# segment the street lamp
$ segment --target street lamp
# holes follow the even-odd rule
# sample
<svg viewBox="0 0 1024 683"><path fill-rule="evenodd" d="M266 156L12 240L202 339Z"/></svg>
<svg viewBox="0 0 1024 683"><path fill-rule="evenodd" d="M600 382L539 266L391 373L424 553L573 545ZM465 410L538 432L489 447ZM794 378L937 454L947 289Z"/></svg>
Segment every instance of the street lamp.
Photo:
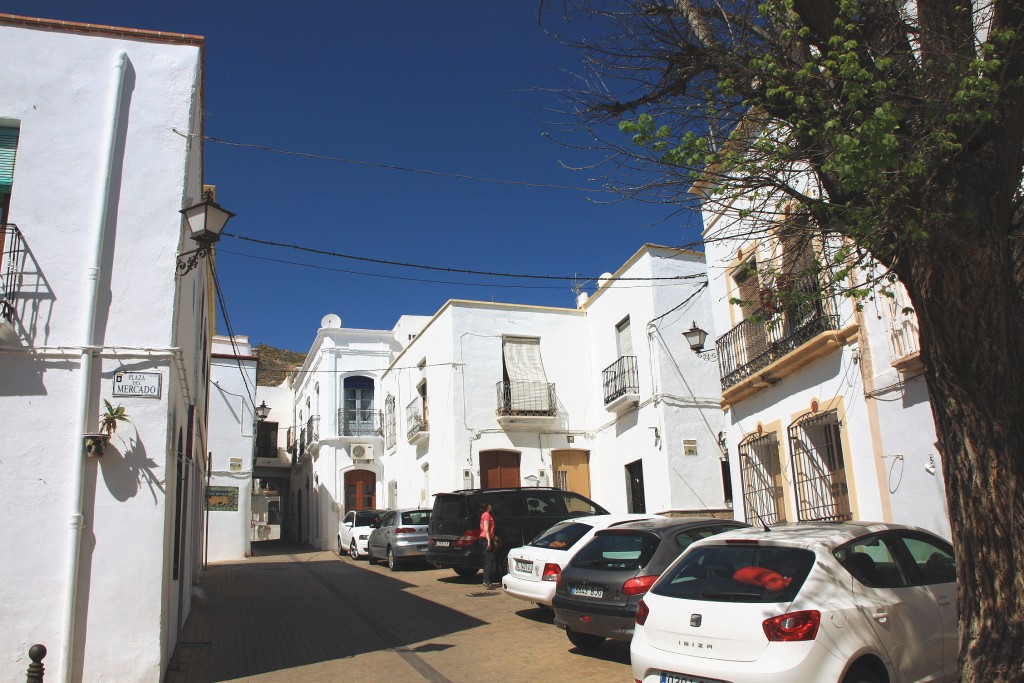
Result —
<svg viewBox="0 0 1024 683"><path fill-rule="evenodd" d="M692 350L703 360L712 362L717 360L717 351L713 349L704 350L704 343L707 337L707 332L697 326L694 320L690 329L684 332L683 335Z"/></svg>
<svg viewBox="0 0 1024 683"><path fill-rule="evenodd" d="M261 406L256 407L255 410L256 415L259 421L264 421L268 416L271 409L266 404L263 400L260 405Z"/></svg>
<svg viewBox="0 0 1024 683"><path fill-rule="evenodd" d="M184 215L189 227L191 238L200 246L196 249L179 254L177 261L177 269L178 275L184 275L195 268L201 258L205 258L210 252L213 245L218 241L227 222L235 214L222 208L213 199L212 192L204 190L203 201L179 211Z"/></svg>

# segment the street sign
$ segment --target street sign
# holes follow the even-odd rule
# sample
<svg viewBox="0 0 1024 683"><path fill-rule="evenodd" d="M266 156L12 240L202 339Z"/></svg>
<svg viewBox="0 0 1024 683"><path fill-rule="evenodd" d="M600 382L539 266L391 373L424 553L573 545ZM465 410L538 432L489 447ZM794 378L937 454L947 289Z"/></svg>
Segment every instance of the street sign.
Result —
<svg viewBox="0 0 1024 683"><path fill-rule="evenodd" d="M113 397L161 398L161 385L162 375L158 373L130 372L117 372L114 377L113 392Z"/></svg>

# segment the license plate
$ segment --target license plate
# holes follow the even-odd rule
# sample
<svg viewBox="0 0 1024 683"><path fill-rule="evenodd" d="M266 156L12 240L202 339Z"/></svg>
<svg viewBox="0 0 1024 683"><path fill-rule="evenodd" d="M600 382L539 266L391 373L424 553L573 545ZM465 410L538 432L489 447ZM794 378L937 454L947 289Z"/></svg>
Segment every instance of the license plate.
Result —
<svg viewBox="0 0 1024 683"><path fill-rule="evenodd" d="M597 598L603 597L604 590L603 588L578 585L570 586L570 592L572 595L576 595Z"/></svg>
<svg viewBox="0 0 1024 683"><path fill-rule="evenodd" d="M706 678L663 671L660 679L660 683L719 683Z"/></svg>
<svg viewBox="0 0 1024 683"><path fill-rule="evenodd" d="M524 561L516 559L514 561L514 566L516 571L526 573L532 573L533 563L532 561Z"/></svg>
<svg viewBox="0 0 1024 683"><path fill-rule="evenodd" d="M449 547L450 545L450 541L446 540L438 540L434 543L436 547Z"/></svg>

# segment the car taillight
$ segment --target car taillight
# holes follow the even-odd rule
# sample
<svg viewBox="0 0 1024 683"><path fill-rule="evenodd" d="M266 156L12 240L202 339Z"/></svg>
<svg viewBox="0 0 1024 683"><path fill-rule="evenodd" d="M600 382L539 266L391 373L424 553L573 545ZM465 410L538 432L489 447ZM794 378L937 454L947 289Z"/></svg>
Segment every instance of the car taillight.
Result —
<svg viewBox="0 0 1024 683"><path fill-rule="evenodd" d="M477 543L480 537L480 533L479 530L471 530L466 531L452 543L456 547L470 547Z"/></svg>
<svg viewBox="0 0 1024 683"><path fill-rule="evenodd" d="M763 629L769 641L785 642L814 640L820 624L820 612L816 610L810 610L790 613L770 618L763 622Z"/></svg>
<svg viewBox="0 0 1024 683"><path fill-rule="evenodd" d="M556 582L559 580L561 573L561 567L555 563L546 563L544 567L541 579L543 581L552 581Z"/></svg>
<svg viewBox="0 0 1024 683"><path fill-rule="evenodd" d="M650 612L648 605L647 605L642 598L638 606L636 614L636 623L639 625L644 625L648 616Z"/></svg>
<svg viewBox="0 0 1024 683"><path fill-rule="evenodd" d="M656 575L640 576L629 579L624 584L622 590L622 595L640 595L646 593L659 577Z"/></svg>
<svg viewBox="0 0 1024 683"><path fill-rule="evenodd" d="M413 534L417 532L414 528L400 527L395 530L395 534Z"/></svg>

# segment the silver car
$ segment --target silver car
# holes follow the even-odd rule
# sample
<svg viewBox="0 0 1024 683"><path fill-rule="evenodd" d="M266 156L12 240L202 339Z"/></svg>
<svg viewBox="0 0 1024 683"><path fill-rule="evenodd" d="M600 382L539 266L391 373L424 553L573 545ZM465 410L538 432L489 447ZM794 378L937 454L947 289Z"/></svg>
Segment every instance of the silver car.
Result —
<svg viewBox="0 0 1024 683"><path fill-rule="evenodd" d="M386 511L382 514L380 524L371 531L368 543L368 561L372 564L378 560L385 561L392 571L396 571L411 560L425 561L428 539L428 526L431 513L430 509L411 508Z"/></svg>

